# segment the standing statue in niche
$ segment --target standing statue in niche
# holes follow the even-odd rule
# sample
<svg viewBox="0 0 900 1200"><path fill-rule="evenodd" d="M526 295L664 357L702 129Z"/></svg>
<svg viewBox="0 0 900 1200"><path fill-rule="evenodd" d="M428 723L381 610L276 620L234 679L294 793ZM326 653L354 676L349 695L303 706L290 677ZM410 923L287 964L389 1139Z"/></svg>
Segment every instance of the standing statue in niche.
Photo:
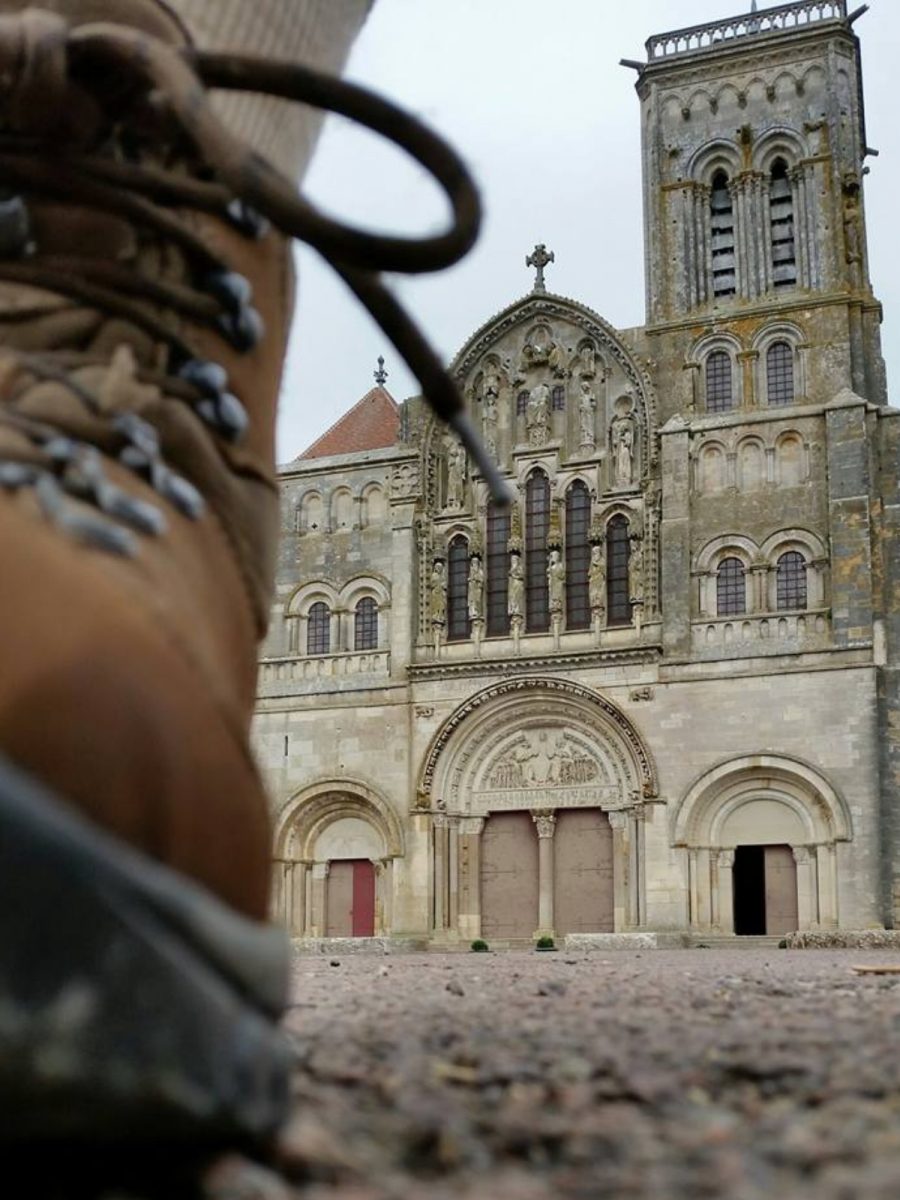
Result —
<svg viewBox="0 0 900 1200"><path fill-rule="evenodd" d="M493 459L497 459L498 393L493 391L489 391L486 386L483 399L483 438L488 453Z"/></svg>
<svg viewBox="0 0 900 1200"><path fill-rule="evenodd" d="M591 612L596 615L600 615L605 611L606 603L606 581L603 548L601 544L595 543L591 549L591 556L588 575L589 601Z"/></svg>
<svg viewBox="0 0 900 1200"><path fill-rule="evenodd" d="M612 423L610 432L612 453L613 487L628 487L633 483L634 463L634 444L635 428L632 414L633 402L630 396L622 396L616 402L615 409L617 414Z"/></svg>
<svg viewBox="0 0 900 1200"><path fill-rule="evenodd" d="M564 347L555 341L552 343L548 358L548 365L557 378L565 378L567 371L566 361L568 356Z"/></svg>
<svg viewBox="0 0 900 1200"><path fill-rule="evenodd" d="M455 438L449 438L446 444L447 466L447 473L446 508L451 509L462 508L464 491L466 467L466 455L461 443Z"/></svg>
<svg viewBox="0 0 900 1200"><path fill-rule="evenodd" d="M434 563L430 583L430 612L432 624L436 626L445 626L447 616L447 601L444 562L438 558Z"/></svg>
<svg viewBox="0 0 900 1200"><path fill-rule="evenodd" d="M474 621L483 619L483 588L485 576L481 558L476 556L470 562L467 595L467 605L469 618Z"/></svg>
<svg viewBox="0 0 900 1200"><path fill-rule="evenodd" d="M550 552L547 570L549 593L549 609L552 614L562 613L565 599L565 586L566 570L559 551L553 548Z"/></svg>
<svg viewBox="0 0 900 1200"><path fill-rule="evenodd" d="M525 612L525 582L523 566L520 554L513 552L511 555L508 584L508 595L507 610L510 618L524 618Z"/></svg>
<svg viewBox="0 0 900 1200"><path fill-rule="evenodd" d="M595 348L592 343L586 342L579 348L579 355L580 373L585 378L593 378L595 374Z"/></svg>
<svg viewBox="0 0 900 1200"><path fill-rule="evenodd" d="M526 412L526 428L528 433L529 445L538 446L545 444L551 437L550 413L550 405L551 395L549 386L545 383L540 383L531 389Z"/></svg>
<svg viewBox="0 0 900 1200"><path fill-rule="evenodd" d="M583 378L580 385L581 392L579 403L580 440L581 448L593 450L596 445L596 427L595 416L597 404L590 382Z"/></svg>

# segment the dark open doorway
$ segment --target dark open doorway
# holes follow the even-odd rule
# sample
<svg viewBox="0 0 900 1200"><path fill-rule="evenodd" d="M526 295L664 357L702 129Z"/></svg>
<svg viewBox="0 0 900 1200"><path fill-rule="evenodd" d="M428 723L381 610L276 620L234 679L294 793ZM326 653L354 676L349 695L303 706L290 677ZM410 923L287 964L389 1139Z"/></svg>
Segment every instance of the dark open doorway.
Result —
<svg viewBox="0 0 900 1200"><path fill-rule="evenodd" d="M765 935L778 935L796 930L798 923L798 900L796 867L791 847L786 845L749 845L736 847L733 871L734 929L738 936Z"/></svg>
<svg viewBox="0 0 900 1200"><path fill-rule="evenodd" d="M762 935L766 933L765 880L764 846L738 846L735 851L733 870L734 915L734 933L740 936Z"/></svg>

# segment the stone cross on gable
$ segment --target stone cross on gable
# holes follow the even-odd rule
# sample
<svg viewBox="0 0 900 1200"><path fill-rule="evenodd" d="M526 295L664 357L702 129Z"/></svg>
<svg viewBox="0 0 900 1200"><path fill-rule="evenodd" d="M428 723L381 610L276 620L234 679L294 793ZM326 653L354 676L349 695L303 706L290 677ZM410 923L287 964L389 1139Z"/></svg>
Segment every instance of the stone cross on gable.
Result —
<svg viewBox="0 0 900 1200"><path fill-rule="evenodd" d="M544 268L549 264L555 261L555 255L553 251L547 252L544 242L535 245L534 252L526 257L526 266L533 266L536 272L535 281L533 287L533 291L545 291Z"/></svg>

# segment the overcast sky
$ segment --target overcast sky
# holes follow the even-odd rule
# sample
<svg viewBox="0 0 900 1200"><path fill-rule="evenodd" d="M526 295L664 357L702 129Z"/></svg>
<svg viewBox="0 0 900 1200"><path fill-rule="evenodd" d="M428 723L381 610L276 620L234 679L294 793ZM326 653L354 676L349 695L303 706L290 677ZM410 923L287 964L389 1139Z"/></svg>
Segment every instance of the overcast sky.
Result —
<svg viewBox="0 0 900 1200"><path fill-rule="evenodd" d="M350 59L346 77L367 84L418 114L453 143L466 159L481 189L486 216L480 243L461 264L436 276L393 282L447 362L484 321L529 290L533 276L523 259L542 240L557 256L547 273L548 288L588 304L619 329L644 323L644 300L638 101L634 90L635 72L617 65L620 58L644 59L643 43L652 34L732 15L743 8L727 0L428 0L377 0ZM386 359L389 391L399 400L420 391L387 340L327 267L306 249L299 251L299 302L282 399L278 456L283 463L299 454L370 388L378 354ZM862 41L868 141L881 155L869 159L866 200L871 266L876 294L885 305L883 340L894 403L900 406L900 244L897 234L900 133L896 50L900 42L900 2L871 0L870 11L854 25ZM324 132L305 190L317 203L353 222L409 233L428 233L444 223L442 196L418 168L382 141L332 117Z"/></svg>

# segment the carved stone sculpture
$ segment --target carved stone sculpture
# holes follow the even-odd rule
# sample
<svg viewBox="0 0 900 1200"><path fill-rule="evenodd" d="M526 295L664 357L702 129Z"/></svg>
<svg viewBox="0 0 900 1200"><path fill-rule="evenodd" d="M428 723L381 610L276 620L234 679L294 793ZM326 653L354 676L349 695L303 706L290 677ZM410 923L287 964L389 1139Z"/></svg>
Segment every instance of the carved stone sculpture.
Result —
<svg viewBox="0 0 900 1200"><path fill-rule="evenodd" d="M583 378L593 378L596 370L595 361L595 348L592 343L586 342L579 348L579 370Z"/></svg>
<svg viewBox="0 0 900 1200"><path fill-rule="evenodd" d="M614 486L619 487L632 485L633 477L634 426L631 416L619 416L614 419L611 432L613 452L613 472Z"/></svg>
<svg viewBox="0 0 900 1200"><path fill-rule="evenodd" d="M638 538L632 538L628 567L629 599L634 604L643 604L643 599L642 541Z"/></svg>
<svg viewBox="0 0 900 1200"><path fill-rule="evenodd" d="M581 392L579 403L580 443L583 448L594 449L596 444L596 429L595 416L597 404L593 390L590 383L587 379L582 379L580 386Z"/></svg>
<svg viewBox="0 0 900 1200"><path fill-rule="evenodd" d="M550 405L551 395L549 386L544 383L540 383L531 389L526 414L526 426L530 445L535 446L544 445L551 437L550 413Z"/></svg>
<svg viewBox="0 0 900 1200"><path fill-rule="evenodd" d="M496 392L485 389L483 400L483 435L485 446L489 455L493 458L497 458L498 401Z"/></svg>
<svg viewBox="0 0 900 1200"><path fill-rule="evenodd" d="M512 552L509 573L507 610L510 617L525 617L525 584L524 571L520 555Z"/></svg>
<svg viewBox="0 0 900 1200"><path fill-rule="evenodd" d="M605 565L603 547L599 544L594 544L591 549L591 556L588 575L589 597L589 603L592 613L602 613L606 606L606 588Z"/></svg>
<svg viewBox="0 0 900 1200"><path fill-rule="evenodd" d="M480 557L473 557L470 562L467 595L468 616L472 620L481 620L483 616L483 602L484 568Z"/></svg>
<svg viewBox="0 0 900 1200"><path fill-rule="evenodd" d="M447 615L447 597L446 592L444 564L443 560L439 559L434 562L430 583L430 609L432 624L445 626Z"/></svg>
<svg viewBox="0 0 900 1200"><path fill-rule="evenodd" d="M549 607L551 613L562 613L565 599L565 586L566 570L559 551L554 549L550 551L547 571L549 591Z"/></svg>
<svg viewBox="0 0 900 1200"><path fill-rule="evenodd" d="M447 473L446 508L451 509L462 508L463 502L466 467L466 456L463 447L454 437L446 442L447 466Z"/></svg>

